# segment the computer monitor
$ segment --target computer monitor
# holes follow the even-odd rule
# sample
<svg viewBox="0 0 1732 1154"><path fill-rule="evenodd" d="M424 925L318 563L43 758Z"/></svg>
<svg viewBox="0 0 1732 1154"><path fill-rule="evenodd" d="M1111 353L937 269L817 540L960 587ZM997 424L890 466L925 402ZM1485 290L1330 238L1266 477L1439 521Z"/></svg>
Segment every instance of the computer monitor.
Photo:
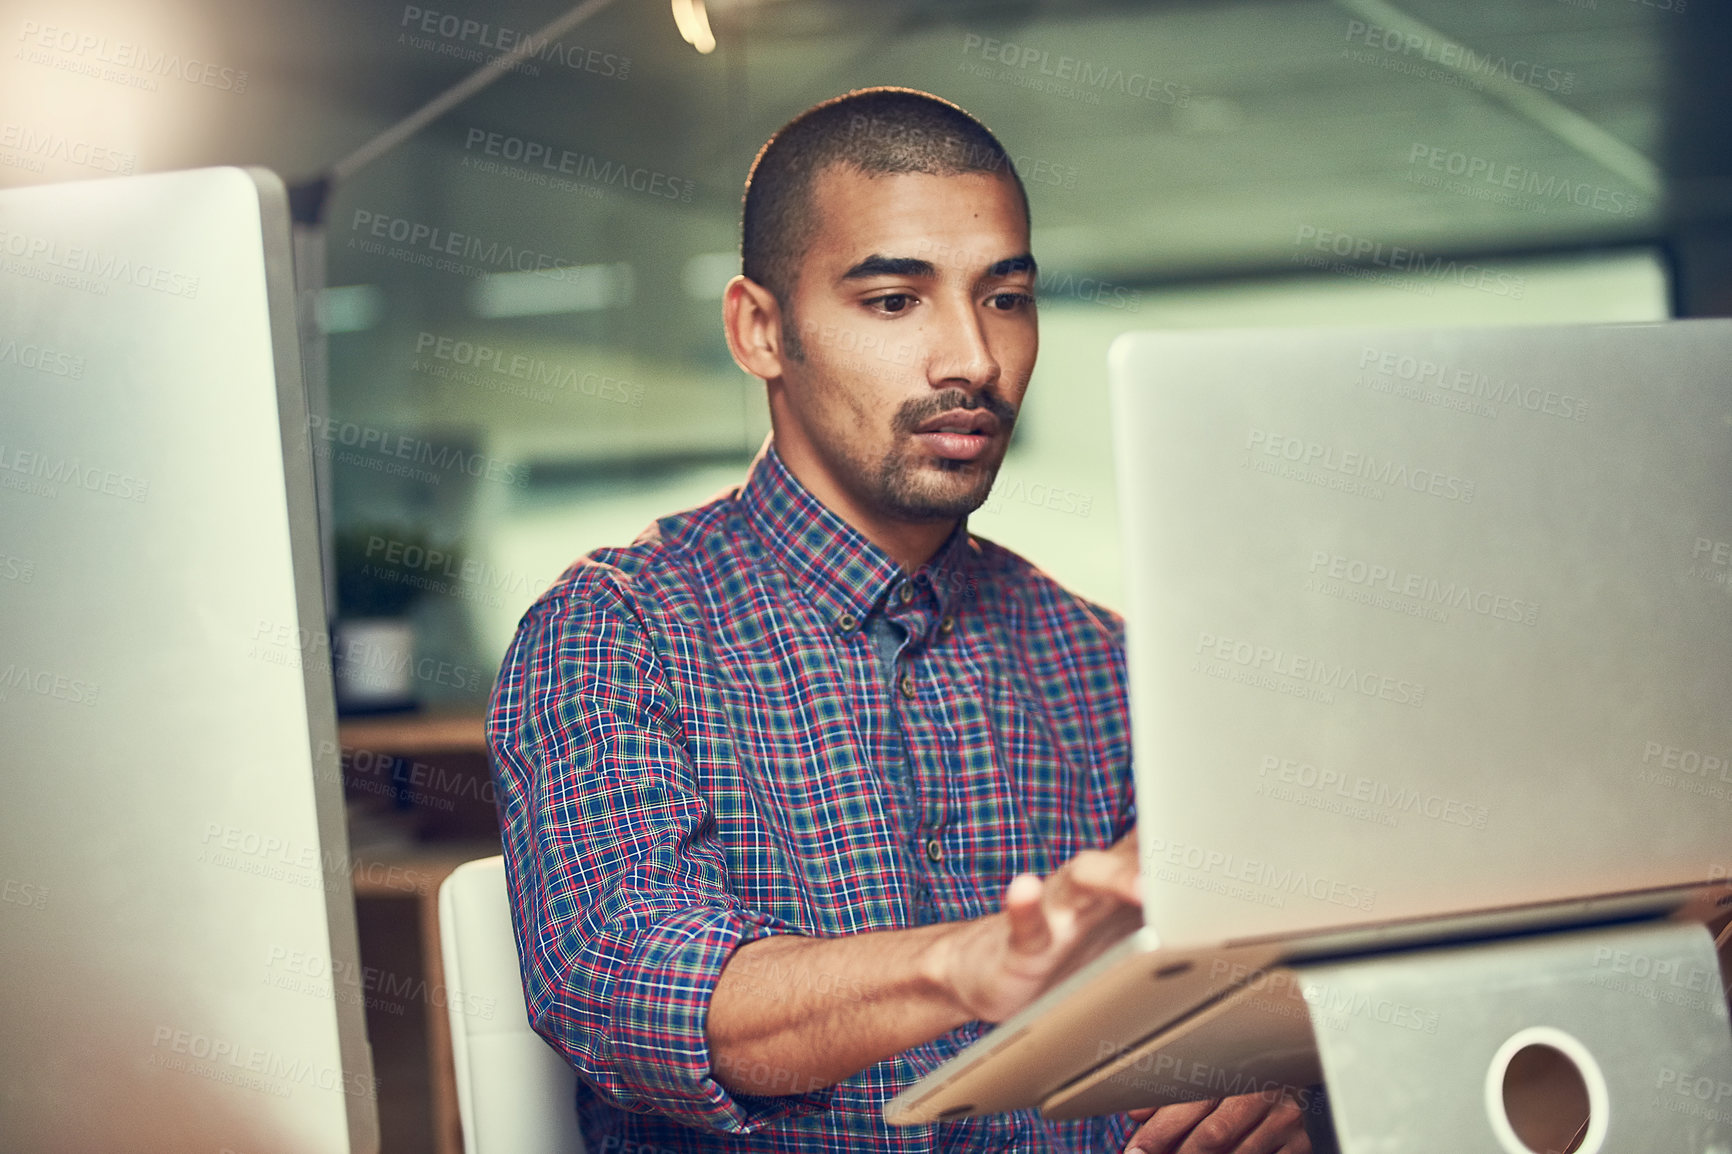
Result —
<svg viewBox="0 0 1732 1154"><path fill-rule="evenodd" d="M0 191L0 644L0 1021L0 1132L8 1149L329 1154L377 1149L377 1108L363 1014L319 567L311 450L299 362L286 193L271 173L229 168Z"/></svg>

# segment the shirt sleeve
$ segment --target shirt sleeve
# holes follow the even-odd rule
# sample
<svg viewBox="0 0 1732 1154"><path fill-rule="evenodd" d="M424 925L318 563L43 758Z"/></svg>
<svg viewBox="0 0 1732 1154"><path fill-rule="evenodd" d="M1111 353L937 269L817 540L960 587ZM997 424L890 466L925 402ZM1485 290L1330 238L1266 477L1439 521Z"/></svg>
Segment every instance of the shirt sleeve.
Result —
<svg viewBox="0 0 1732 1154"><path fill-rule="evenodd" d="M506 867L530 1021L603 1099L622 1109L658 1113L690 1126L737 1134L827 1107L832 1090L804 1088L788 1073L785 1097L734 1096L713 1078L704 1027L709 1001L722 966L737 945L795 927L745 907L729 889L725 857L694 772L676 699L642 625L609 580L592 580L532 609L520 626L494 689L488 731L498 794Z"/></svg>
<svg viewBox="0 0 1732 1154"><path fill-rule="evenodd" d="M1124 758L1105 767L1118 798L1113 834L1115 841L1135 828L1137 820L1134 763L1129 729L1130 711L1126 664L1126 631L1123 616L1107 608L1087 601L1083 602L1098 620L1107 640L1105 655L1110 664L1112 697L1106 708L1108 716L1124 727L1122 733L1115 733L1118 746L1124 750Z"/></svg>

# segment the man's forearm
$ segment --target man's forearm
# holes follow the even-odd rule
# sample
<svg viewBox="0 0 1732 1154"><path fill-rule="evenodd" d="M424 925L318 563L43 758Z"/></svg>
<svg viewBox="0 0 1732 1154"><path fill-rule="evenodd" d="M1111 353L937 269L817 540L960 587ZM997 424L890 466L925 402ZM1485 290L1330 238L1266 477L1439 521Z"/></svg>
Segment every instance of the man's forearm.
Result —
<svg viewBox="0 0 1732 1154"><path fill-rule="evenodd" d="M800 1093L838 1082L879 1061L937 1037L972 1019L954 996L946 975L946 954L958 934L970 932L966 923L874 932L833 939L782 936L760 939L737 949L724 968L713 992L706 1023L714 1077L732 1092L761 1095Z"/></svg>
<svg viewBox="0 0 1732 1154"><path fill-rule="evenodd" d="M1001 912L967 921L833 938L771 937L738 948L723 968L712 994L705 1027L714 1077L731 1091L763 1095L799 1093L829 1085L973 1020L999 1022L1026 1006L1055 980L1140 921L1135 838L1128 834L1107 851L1081 851L1047 879L1020 874L1005 888Z"/></svg>

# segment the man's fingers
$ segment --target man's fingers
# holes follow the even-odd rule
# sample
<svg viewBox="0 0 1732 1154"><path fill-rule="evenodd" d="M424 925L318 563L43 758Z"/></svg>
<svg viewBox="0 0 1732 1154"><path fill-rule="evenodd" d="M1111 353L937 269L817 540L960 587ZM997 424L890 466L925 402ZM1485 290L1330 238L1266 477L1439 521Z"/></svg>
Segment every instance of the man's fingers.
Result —
<svg viewBox="0 0 1732 1154"><path fill-rule="evenodd" d="M1139 1128L1127 1146L1125 1154L1140 1152L1144 1154L1173 1154L1201 1120L1208 1116L1218 1103L1214 1099L1197 1102L1180 1103L1159 1108Z"/></svg>
<svg viewBox="0 0 1732 1154"><path fill-rule="evenodd" d="M1137 862L1134 853L1127 855L1115 849L1106 851L1094 850L1083 851L1071 859L1060 873L1067 883L1063 897L1072 904L1085 907L1107 897L1130 903L1140 902L1137 886Z"/></svg>
<svg viewBox="0 0 1732 1154"><path fill-rule="evenodd" d="M1241 1141L1255 1131L1281 1099L1261 1094L1247 1094L1222 1099L1209 1115L1198 1122L1177 1150L1177 1154L1226 1154L1239 1151Z"/></svg>
<svg viewBox="0 0 1732 1154"><path fill-rule="evenodd" d="M1233 1148L1235 1154L1311 1154L1311 1141L1304 1125L1304 1111L1292 1100L1283 1096L1275 1102L1257 1127Z"/></svg>
<svg viewBox="0 0 1732 1154"><path fill-rule="evenodd" d="M1016 953L1037 954L1047 949L1051 943L1052 937L1043 905L1045 886L1039 878L1031 874L1020 874L1006 888L1003 907L1009 923L1009 947Z"/></svg>

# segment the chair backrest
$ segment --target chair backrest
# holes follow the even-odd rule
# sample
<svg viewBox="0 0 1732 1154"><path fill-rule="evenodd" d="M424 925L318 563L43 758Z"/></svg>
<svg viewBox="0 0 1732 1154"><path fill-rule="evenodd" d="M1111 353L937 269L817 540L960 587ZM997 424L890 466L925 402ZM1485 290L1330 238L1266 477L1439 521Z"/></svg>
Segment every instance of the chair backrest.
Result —
<svg viewBox="0 0 1732 1154"><path fill-rule="evenodd" d="M441 884L439 895L440 934L460 1113L466 1154L585 1154L575 1115L575 1074L561 1056L529 1027L513 930L502 857L496 856L462 864Z"/></svg>

